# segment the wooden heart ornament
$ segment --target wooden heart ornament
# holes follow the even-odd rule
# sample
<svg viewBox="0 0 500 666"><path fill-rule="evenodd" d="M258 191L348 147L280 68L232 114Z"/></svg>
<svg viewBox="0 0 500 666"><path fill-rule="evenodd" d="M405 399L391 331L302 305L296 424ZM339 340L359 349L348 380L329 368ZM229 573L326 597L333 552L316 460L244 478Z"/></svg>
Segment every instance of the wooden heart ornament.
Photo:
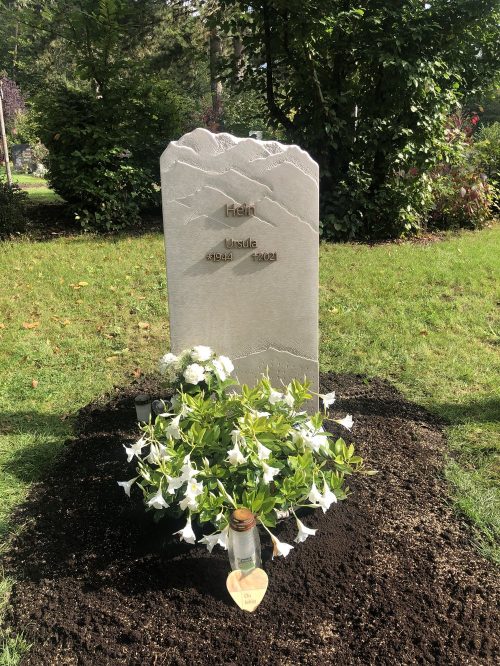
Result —
<svg viewBox="0 0 500 666"><path fill-rule="evenodd" d="M237 570L231 572L228 577L226 583L227 588L232 598L241 609L249 612L253 612L261 602L266 593L268 585L268 576L261 568L256 568L247 573Z"/></svg>

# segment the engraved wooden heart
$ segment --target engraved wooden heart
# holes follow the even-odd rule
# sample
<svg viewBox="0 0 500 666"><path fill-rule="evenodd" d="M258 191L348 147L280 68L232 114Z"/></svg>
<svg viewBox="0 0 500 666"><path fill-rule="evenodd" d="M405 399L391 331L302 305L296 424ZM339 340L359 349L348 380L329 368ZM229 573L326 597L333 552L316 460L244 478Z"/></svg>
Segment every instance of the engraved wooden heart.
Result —
<svg viewBox="0 0 500 666"><path fill-rule="evenodd" d="M253 612L261 602L266 593L268 585L268 576L261 568L256 568L248 573L243 572L239 570L232 571L227 578L226 585L229 592L233 599L240 608L249 612Z"/></svg>

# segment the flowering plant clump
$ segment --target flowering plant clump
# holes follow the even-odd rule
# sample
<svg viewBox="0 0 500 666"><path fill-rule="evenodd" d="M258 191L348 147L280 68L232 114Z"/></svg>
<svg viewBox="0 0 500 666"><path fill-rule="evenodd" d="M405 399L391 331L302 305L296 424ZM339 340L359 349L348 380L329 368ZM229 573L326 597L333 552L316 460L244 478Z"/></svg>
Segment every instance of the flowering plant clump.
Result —
<svg viewBox="0 0 500 666"><path fill-rule="evenodd" d="M302 507L319 508L325 513L332 504L346 497L345 476L362 469L363 460L341 439L335 440L323 427L327 408L334 402L335 394L322 395L325 411L312 416L301 409L304 402L312 397L308 390L308 383L294 380L280 391L272 387L267 377L263 377L254 388L240 385L238 393L227 389L238 382L230 376L233 366L228 358L215 355L208 347L199 346L184 352L178 357L169 354L161 360L162 370L178 389L154 424L145 425L139 442L125 447L128 461L136 463L136 477L119 483L129 496L134 483L142 490L145 503L159 518L165 514L187 517L186 526L178 532L180 539L190 543L197 541L191 522L211 523L214 529L200 540L211 552L216 543L225 548L230 514L236 508L249 508L268 532L279 519L293 515L297 522L298 532L295 542L300 543L317 531L307 527L296 517L295 510ZM276 555L287 555L293 546L281 542L270 533ZM352 416L335 420L349 430L352 426Z"/></svg>

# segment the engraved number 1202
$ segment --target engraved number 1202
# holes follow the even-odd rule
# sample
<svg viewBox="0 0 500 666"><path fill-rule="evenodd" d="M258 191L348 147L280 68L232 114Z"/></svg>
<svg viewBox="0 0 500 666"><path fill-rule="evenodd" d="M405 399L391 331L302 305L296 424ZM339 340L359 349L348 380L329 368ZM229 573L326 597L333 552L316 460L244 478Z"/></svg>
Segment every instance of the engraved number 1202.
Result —
<svg viewBox="0 0 500 666"><path fill-rule="evenodd" d="M255 252L251 255L254 261L276 261L277 259L277 252L271 252L255 253Z"/></svg>

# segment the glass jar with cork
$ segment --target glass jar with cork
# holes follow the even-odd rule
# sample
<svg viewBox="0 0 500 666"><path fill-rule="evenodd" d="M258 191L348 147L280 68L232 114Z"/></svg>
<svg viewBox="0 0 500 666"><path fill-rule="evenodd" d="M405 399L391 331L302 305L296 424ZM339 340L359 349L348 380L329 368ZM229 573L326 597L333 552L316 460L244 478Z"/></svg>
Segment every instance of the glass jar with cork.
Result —
<svg viewBox="0 0 500 666"><path fill-rule="evenodd" d="M233 570L239 570L246 573L256 568L261 568L261 549L260 538L254 514L248 509L244 508L240 508L233 511L230 518L228 537L228 551L230 563Z"/></svg>

